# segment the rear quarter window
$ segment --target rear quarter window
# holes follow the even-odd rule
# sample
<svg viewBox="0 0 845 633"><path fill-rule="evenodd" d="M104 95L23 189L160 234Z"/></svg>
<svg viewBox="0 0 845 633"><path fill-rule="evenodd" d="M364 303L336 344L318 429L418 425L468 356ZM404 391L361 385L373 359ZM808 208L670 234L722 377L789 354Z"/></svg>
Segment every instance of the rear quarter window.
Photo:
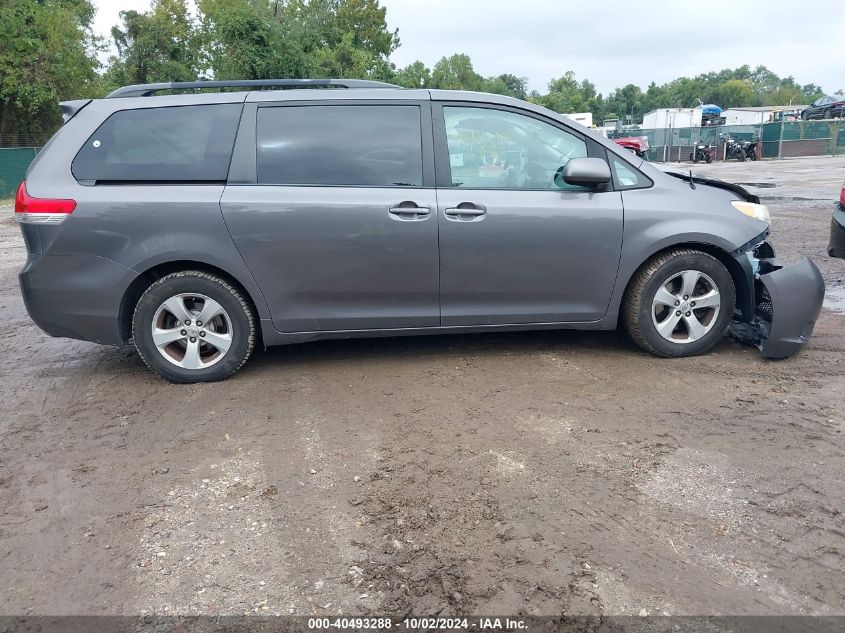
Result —
<svg viewBox="0 0 845 633"><path fill-rule="evenodd" d="M242 105L237 103L123 110L113 113L84 144L72 163L72 173L77 180L103 182L225 182L227 175Z"/></svg>

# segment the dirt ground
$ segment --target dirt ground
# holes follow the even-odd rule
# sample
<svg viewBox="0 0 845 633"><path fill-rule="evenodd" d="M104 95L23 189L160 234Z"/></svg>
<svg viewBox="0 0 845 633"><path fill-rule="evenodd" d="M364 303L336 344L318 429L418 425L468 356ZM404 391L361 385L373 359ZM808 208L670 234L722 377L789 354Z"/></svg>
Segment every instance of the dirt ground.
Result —
<svg viewBox="0 0 845 633"><path fill-rule="evenodd" d="M773 242L783 260L812 255L826 277L829 299L810 345L793 359L773 363L726 339L707 357L666 361L643 354L620 333L548 332L326 342L262 351L233 379L217 384L175 387L145 370L135 352L48 337L28 320L15 277L26 256L8 204L0 210L0 563L0 614L340 614L845 614L845 313L845 262L825 256L832 204L845 177L845 157L706 166L696 170L756 185L773 211Z"/></svg>

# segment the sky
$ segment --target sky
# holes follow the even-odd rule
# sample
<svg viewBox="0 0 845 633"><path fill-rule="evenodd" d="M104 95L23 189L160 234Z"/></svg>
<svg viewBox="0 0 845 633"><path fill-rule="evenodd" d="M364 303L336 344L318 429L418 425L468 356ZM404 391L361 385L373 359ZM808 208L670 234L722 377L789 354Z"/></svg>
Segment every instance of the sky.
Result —
<svg viewBox="0 0 845 633"><path fill-rule="evenodd" d="M528 78L529 89L545 92L549 80L572 70L578 79L590 79L604 95L631 82L644 88L652 81L661 84L676 78L741 66L764 65L780 76L793 76L799 84L817 83L828 93L845 88L845 11L833 8L836 3L816 0L743 0L715 5L685 0L606 0L602 2L571 2L556 0L380 0L387 9L388 26L399 29L401 46L390 58L399 68L419 59L431 68L442 56L461 52L471 56L476 71L485 76L509 73ZM94 30L105 36L119 20L119 10L149 8L150 0L93 0L98 10Z"/></svg>

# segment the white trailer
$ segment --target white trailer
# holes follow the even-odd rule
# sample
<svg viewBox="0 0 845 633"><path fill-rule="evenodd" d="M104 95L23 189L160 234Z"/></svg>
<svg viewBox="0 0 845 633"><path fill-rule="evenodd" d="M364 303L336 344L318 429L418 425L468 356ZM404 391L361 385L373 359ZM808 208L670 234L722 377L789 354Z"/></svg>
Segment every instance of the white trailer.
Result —
<svg viewBox="0 0 845 633"><path fill-rule="evenodd" d="M744 107L730 108L723 111L722 115L726 120L726 125L756 125L768 123L780 120L782 116L796 116L805 106L795 105L789 105L787 106L776 106Z"/></svg>
<svg viewBox="0 0 845 633"><path fill-rule="evenodd" d="M587 128L591 128L593 125L593 118L591 112L587 112L583 113L575 113L565 114L564 116L573 120Z"/></svg>
<svg viewBox="0 0 845 633"><path fill-rule="evenodd" d="M701 127L702 123L702 111L700 107L694 108L663 108L652 111L644 115L642 129L665 129L669 128L676 129L680 128Z"/></svg>

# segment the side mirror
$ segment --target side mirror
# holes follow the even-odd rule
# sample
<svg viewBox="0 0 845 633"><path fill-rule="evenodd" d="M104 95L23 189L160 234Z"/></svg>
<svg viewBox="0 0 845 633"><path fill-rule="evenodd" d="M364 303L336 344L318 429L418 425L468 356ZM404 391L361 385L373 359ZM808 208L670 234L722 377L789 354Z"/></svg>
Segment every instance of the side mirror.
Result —
<svg viewBox="0 0 845 633"><path fill-rule="evenodd" d="M556 175L555 181L559 184L561 180L567 184L594 187L598 185L608 183L611 179L611 174L609 166L604 160L597 158L573 158L568 161L565 166L560 169Z"/></svg>

